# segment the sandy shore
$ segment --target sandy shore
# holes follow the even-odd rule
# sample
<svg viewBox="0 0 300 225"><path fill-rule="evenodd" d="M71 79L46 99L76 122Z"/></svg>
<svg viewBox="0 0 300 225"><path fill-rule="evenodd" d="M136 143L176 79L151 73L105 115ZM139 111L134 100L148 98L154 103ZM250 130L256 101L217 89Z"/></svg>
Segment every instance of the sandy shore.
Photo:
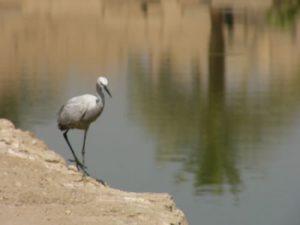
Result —
<svg viewBox="0 0 300 225"><path fill-rule="evenodd" d="M2 225L22 225L26 224L37 225L46 225L50 224L69 225L102 224L108 225L113 224L170 225L187 225L188 223L183 213L175 205L170 195L166 194L148 193L140 193L126 192L101 185L100 183L91 178L82 179L81 174L76 171L73 167L67 167L63 158L50 149L41 141L36 138L32 133L16 129L12 123L4 119L0 119L0 220Z"/></svg>

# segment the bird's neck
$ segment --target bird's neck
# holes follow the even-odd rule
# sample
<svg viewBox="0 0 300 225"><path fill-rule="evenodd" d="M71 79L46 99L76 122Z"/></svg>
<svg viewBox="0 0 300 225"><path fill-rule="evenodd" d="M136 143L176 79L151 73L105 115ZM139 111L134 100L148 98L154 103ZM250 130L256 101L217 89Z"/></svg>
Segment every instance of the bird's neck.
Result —
<svg viewBox="0 0 300 225"><path fill-rule="evenodd" d="M105 98L103 90L103 88L97 85L96 89L97 91L97 96L104 106L105 102Z"/></svg>

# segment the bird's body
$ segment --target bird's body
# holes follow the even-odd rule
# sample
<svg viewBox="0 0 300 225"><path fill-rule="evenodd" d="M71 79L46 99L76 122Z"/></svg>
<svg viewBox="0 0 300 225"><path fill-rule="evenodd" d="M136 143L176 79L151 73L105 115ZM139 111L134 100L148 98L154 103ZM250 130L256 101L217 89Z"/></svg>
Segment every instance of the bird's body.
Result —
<svg viewBox="0 0 300 225"><path fill-rule="evenodd" d="M63 135L72 153L78 169L80 168L87 174L84 164L85 146L86 137L88 129L91 123L97 119L101 114L104 108L105 104L104 89L111 97L111 95L107 87L108 83L107 79L104 77L98 77L96 85L97 95L86 94L69 99L60 109L58 113L58 118L57 120L59 129L64 131ZM84 136L82 150L82 163L80 162L75 153L68 139L67 134L70 129L79 129L84 130Z"/></svg>
<svg viewBox="0 0 300 225"><path fill-rule="evenodd" d="M83 129L83 130L87 129L90 124L97 119L102 112L104 107L104 103L101 99L96 96L88 94L74 97L67 101L67 103L61 107L60 112L59 110L58 125L60 130L72 129L76 128L77 129Z"/></svg>

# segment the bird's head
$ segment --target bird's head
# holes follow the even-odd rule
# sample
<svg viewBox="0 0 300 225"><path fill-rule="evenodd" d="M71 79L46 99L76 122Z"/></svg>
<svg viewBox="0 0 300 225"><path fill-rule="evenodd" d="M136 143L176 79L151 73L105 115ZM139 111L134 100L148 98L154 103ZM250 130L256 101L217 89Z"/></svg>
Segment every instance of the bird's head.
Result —
<svg viewBox="0 0 300 225"><path fill-rule="evenodd" d="M97 80L97 86L99 86L99 87L104 89L108 94L111 98L112 97L110 92L107 86L108 86L108 81L106 77L100 76Z"/></svg>

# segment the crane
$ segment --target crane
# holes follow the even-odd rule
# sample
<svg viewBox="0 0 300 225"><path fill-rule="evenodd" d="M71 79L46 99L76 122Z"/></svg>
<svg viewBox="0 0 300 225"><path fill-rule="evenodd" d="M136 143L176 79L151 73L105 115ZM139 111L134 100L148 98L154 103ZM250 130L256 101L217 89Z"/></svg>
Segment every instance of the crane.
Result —
<svg viewBox="0 0 300 225"><path fill-rule="evenodd" d="M112 97L110 92L108 88L108 81L106 77L101 76L97 78L96 87L97 95L86 94L74 97L68 100L60 109L58 113L58 117L57 121L58 123L58 127L63 133L64 138L68 145L74 158L75 163L78 170L82 170L85 174L89 175L85 169L85 147L87 134L90 124L96 120L101 114L104 108L105 104L105 98L104 91L106 91L109 96ZM68 139L67 135L70 129L77 129L84 130L83 144L81 153L82 155L82 164L76 155Z"/></svg>

